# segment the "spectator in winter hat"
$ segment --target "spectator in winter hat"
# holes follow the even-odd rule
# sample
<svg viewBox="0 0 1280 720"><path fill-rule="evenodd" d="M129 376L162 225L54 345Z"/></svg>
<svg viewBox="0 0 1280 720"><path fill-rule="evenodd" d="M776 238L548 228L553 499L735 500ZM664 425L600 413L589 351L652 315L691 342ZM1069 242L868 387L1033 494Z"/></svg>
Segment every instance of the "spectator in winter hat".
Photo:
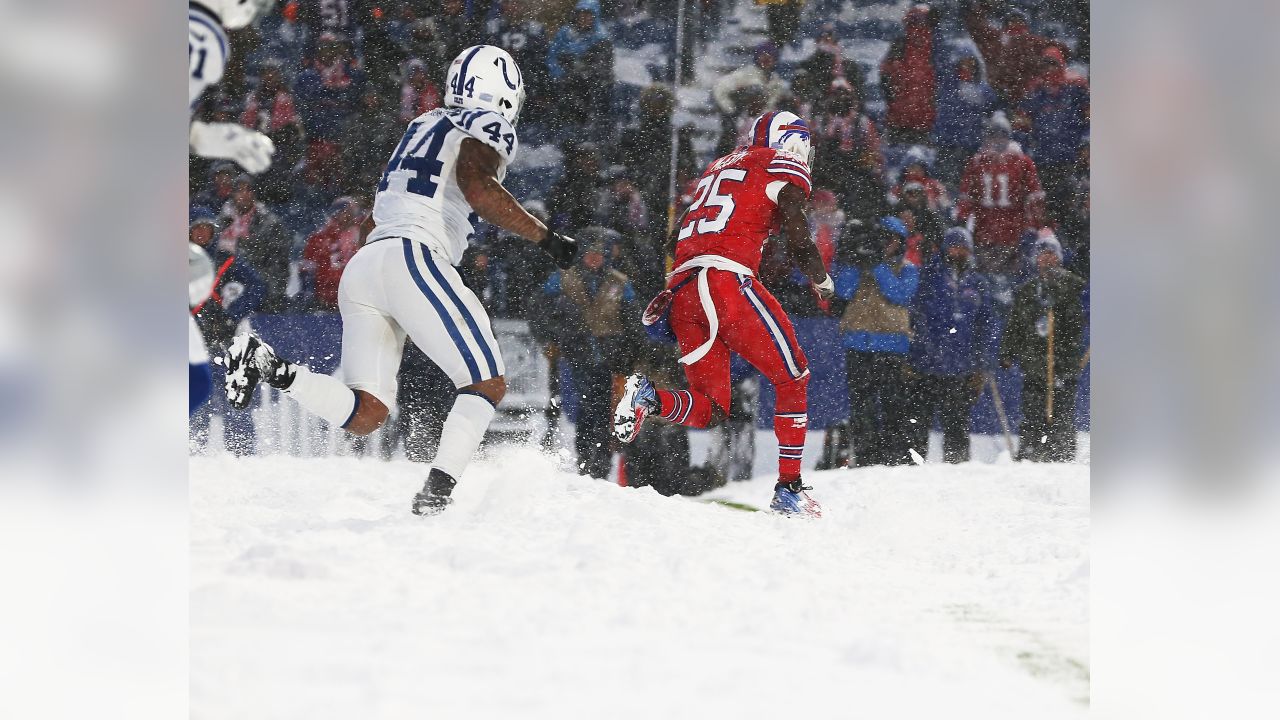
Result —
<svg viewBox="0 0 1280 720"><path fill-rule="evenodd" d="M946 231L942 240L943 251L927 259L922 270L920 286L912 307L912 342L909 356L911 409L909 426L912 439L911 445L921 457L927 456L929 433L937 415L943 430L943 459L955 463L967 461L970 455L969 434L971 410L981 392L986 373L995 365L990 353L996 328L994 306L987 280L974 268L972 235L963 227L955 227Z"/></svg>
<svg viewBox="0 0 1280 720"><path fill-rule="evenodd" d="M869 217L882 215L887 209L883 179L884 162L881 150L881 140L873 122L863 111L861 101L855 88L844 78L834 81L814 120L814 143L817 156L821 158L813 169L815 184L829 188L839 196L845 213L854 217Z"/></svg>
<svg viewBox="0 0 1280 720"><path fill-rule="evenodd" d="M192 199L194 205L208 208L221 209L229 201L234 189L233 181L241 172L236 164L227 160L219 160L211 166L208 174L209 180L208 185Z"/></svg>
<svg viewBox="0 0 1280 720"><path fill-rule="evenodd" d="M915 183L926 194L929 210L939 214L946 213L951 205L951 200L944 185L930 174L930 164L927 151L920 146L913 146L907 153L903 161L903 165L898 185L889 192L890 203L895 203L899 201L907 184ZM941 230L937 238L941 240Z"/></svg>
<svg viewBox="0 0 1280 720"><path fill-rule="evenodd" d="M1024 377L1021 399L1022 415L1018 459L1042 462L1066 462L1074 459L1076 447L1075 423L1076 391L1085 349L1084 340L1085 316L1083 297L1086 285L1082 279L1062 268L1062 247L1051 232L1042 232L1035 243L1036 274L1014 292L1013 303L1000 345L1000 363L1006 369L1018 364Z"/></svg>
<svg viewBox="0 0 1280 720"><path fill-rule="evenodd" d="M246 259L258 272L267 287L267 294L261 308L262 312L282 312L285 308L285 296L289 275L291 236L277 216L257 199L252 177L242 173L234 182L234 192L224 212L227 218L227 226L220 235L219 246Z"/></svg>
<svg viewBox="0 0 1280 720"><path fill-rule="evenodd" d="M996 112L988 123L986 144L969 162L962 177L957 207L957 221L972 228L980 267L986 272L1011 273L1016 270L1018 244L1023 230L1043 228L1043 194L1034 162L1010 139L1011 125L1003 113Z"/></svg>

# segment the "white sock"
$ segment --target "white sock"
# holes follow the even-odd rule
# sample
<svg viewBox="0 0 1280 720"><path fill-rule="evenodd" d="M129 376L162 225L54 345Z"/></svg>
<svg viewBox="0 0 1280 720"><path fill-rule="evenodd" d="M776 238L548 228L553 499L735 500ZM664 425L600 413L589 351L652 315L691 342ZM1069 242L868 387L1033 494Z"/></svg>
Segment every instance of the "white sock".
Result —
<svg viewBox="0 0 1280 720"><path fill-rule="evenodd" d="M461 393L457 397L444 425L434 466L457 480L475 454L496 411L488 399L475 394Z"/></svg>
<svg viewBox="0 0 1280 720"><path fill-rule="evenodd" d="M315 373L303 366L298 366L295 378L285 393L295 399L303 408L337 426L344 426L354 415L357 405L355 391L331 376Z"/></svg>

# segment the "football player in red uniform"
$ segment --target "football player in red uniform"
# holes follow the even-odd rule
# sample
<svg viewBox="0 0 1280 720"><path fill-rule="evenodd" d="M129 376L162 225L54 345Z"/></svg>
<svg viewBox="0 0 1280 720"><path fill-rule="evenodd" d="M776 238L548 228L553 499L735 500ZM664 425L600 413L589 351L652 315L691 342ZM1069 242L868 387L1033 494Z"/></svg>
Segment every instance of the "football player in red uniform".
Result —
<svg viewBox="0 0 1280 720"><path fill-rule="evenodd" d="M1043 227L1044 196L1034 162L1010 138L1011 126L1004 114L997 112L987 123L987 140L985 145L969 162L962 176L956 219L971 229L975 242L975 252L981 269L990 272L1012 272L1015 268L1019 241L1024 230Z"/></svg>
<svg viewBox="0 0 1280 720"><path fill-rule="evenodd" d="M766 112L753 123L750 143L711 163L698 183L693 200L675 227L668 246L676 261L665 290L645 310L645 325L668 321L680 348L690 390L658 390L642 375L630 375L615 413L615 435L624 442L632 442L648 414L687 426L705 428L725 421L730 403L730 354L738 353L775 385L777 399L774 424L779 446L779 478L770 508L778 512L820 517L821 507L806 494L801 479L801 462L807 427L807 386L810 372L788 316L756 276L766 238L779 227L788 242L788 250L823 299L831 296L835 288L809 235L805 204L811 192L809 127L791 112Z"/></svg>

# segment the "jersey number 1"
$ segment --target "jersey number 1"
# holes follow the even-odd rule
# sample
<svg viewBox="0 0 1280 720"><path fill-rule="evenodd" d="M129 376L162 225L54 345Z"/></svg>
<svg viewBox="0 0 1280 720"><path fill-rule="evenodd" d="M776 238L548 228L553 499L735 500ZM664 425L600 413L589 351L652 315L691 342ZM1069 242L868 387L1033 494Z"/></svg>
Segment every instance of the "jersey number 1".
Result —
<svg viewBox="0 0 1280 720"><path fill-rule="evenodd" d="M723 181L740 182L745 180L748 171L740 168L728 168L714 175L703 177L696 188L695 199L686 212L689 216L704 207L718 207L719 211L714 217L691 220L681 228L677 240L683 240L694 234L695 228L698 234L723 232L736 207L732 196L721 193L721 185Z"/></svg>
<svg viewBox="0 0 1280 720"><path fill-rule="evenodd" d="M385 191L388 187L391 173L402 170L410 174L406 182L406 190L411 193L434 198L439 186L437 181L443 170L443 162L439 160L440 151L451 124L448 119L442 118L420 137L416 137L421 129L424 122L416 122L410 125L390 161L378 185L378 191ZM415 138L418 140L411 150L406 151Z"/></svg>

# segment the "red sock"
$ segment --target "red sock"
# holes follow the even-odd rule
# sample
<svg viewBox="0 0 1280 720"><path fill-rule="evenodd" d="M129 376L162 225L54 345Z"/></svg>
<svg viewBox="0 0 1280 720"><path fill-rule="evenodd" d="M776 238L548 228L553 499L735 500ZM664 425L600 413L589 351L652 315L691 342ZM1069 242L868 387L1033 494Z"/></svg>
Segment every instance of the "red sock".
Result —
<svg viewBox="0 0 1280 720"><path fill-rule="evenodd" d="M785 483L800 477L804 445L807 428L807 413L775 413L774 426L779 448L779 480Z"/></svg>
<svg viewBox="0 0 1280 720"><path fill-rule="evenodd" d="M800 478L804 444L807 432L807 387L809 376L806 372L801 378L775 386L777 398L774 422L774 427L779 449L779 480L784 483Z"/></svg>
<svg viewBox="0 0 1280 720"><path fill-rule="evenodd" d="M656 393L661 405L660 416L671 422L691 427L706 428L712 415L713 402L706 396L688 391L679 391L657 390Z"/></svg>

